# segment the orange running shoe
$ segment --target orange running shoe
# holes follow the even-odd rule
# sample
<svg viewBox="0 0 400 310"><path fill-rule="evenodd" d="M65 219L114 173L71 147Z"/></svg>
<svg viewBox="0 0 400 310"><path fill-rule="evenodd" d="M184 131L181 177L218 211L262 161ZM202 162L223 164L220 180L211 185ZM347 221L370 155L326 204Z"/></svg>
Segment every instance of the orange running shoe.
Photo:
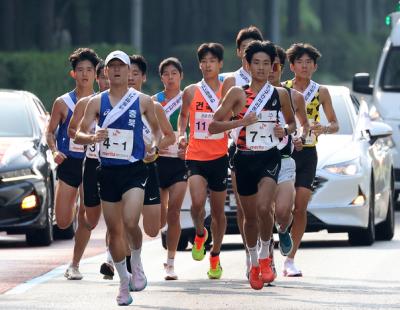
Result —
<svg viewBox="0 0 400 310"><path fill-rule="evenodd" d="M220 261L219 256L214 256L213 258L210 254L210 268L207 274L208 274L209 279L220 279L222 275L222 268L220 264Z"/></svg>
<svg viewBox="0 0 400 310"><path fill-rule="evenodd" d="M263 288L264 284L260 272L260 266L251 266L251 268L249 274L249 282L251 287L256 290L260 290Z"/></svg>
<svg viewBox="0 0 400 310"><path fill-rule="evenodd" d="M205 244L208 238L208 232L206 228L204 228L204 235L203 237L199 237L196 233L195 237L194 242L192 249L192 257L194 260L201 261L204 257L206 253Z"/></svg>
<svg viewBox="0 0 400 310"><path fill-rule="evenodd" d="M275 277L274 273L271 267L271 258L268 257L264 259L259 259L260 268L261 272L261 277L263 282L266 283L270 283L274 281Z"/></svg>

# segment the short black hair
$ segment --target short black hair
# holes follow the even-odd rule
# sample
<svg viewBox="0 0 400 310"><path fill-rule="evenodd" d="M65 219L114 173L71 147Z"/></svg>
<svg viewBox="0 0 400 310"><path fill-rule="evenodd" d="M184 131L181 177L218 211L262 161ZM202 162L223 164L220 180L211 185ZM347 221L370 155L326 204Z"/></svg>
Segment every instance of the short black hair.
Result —
<svg viewBox="0 0 400 310"><path fill-rule="evenodd" d="M96 67L96 77L98 78L100 75L102 71L105 67L105 63L101 58L100 60Z"/></svg>
<svg viewBox="0 0 400 310"><path fill-rule="evenodd" d="M178 58L172 57L168 57L170 58L167 58L162 61L161 62L159 66L159 71L160 77L163 73L165 68L170 65L174 66L179 72L181 75L183 71L183 68L181 63Z"/></svg>
<svg viewBox="0 0 400 310"><path fill-rule="evenodd" d="M236 43L237 49L239 49L242 42L248 39L253 39L259 41L263 41L263 37L261 32L257 27L253 26L249 26L249 27L241 29L238 34L236 39Z"/></svg>
<svg viewBox="0 0 400 310"><path fill-rule="evenodd" d="M69 61L71 65L73 70L75 71L77 64L82 61L86 60L90 61L93 65L93 67L96 67L100 60L100 59L94 50L89 48L77 48L69 57Z"/></svg>
<svg viewBox="0 0 400 310"><path fill-rule="evenodd" d="M136 64L139 68L139 69L142 73L144 76L147 72L147 62L145 58L141 55L131 55L130 57L129 55L131 65L134 64Z"/></svg>
<svg viewBox="0 0 400 310"><path fill-rule="evenodd" d="M318 49L315 48L315 47L308 43L295 43L290 46L290 47L286 52L288 59L291 64L294 64L295 60L299 59L300 58L305 54L309 56L314 62L316 64L318 59L322 56Z"/></svg>
<svg viewBox="0 0 400 310"><path fill-rule="evenodd" d="M281 47L277 45L275 45L277 53L278 58L279 56L280 63L283 67L284 66L286 59L286 54L285 50Z"/></svg>
<svg viewBox="0 0 400 310"><path fill-rule="evenodd" d="M275 57L277 57L277 53L275 45L272 42L268 41L253 41L246 47L245 51L245 55L246 61L250 64L253 57L255 53L262 52L266 53L270 57L271 63L275 60Z"/></svg>
<svg viewBox="0 0 400 310"><path fill-rule="evenodd" d="M197 54L199 62L204 58L207 53L211 53L213 56L217 57L219 61L222 61L223 60L224 48L222 44L218 43L204 43L200 45L197 51Z"/></svg>

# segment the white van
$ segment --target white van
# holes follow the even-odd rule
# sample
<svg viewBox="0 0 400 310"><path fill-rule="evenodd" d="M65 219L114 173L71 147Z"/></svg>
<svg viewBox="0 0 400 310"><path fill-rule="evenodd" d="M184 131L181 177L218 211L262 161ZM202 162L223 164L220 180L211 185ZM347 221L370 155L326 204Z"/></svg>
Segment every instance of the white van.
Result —
<svg viewBox="0 0 400 310"><path fill-rule="evenodd" d="M392 141L394 142L393 153L395 180L395 199L400 192L400 12L393 12L387 18L387 23L392 24L392 29L383 49L380 59L375 78L374 84L370 85L370 73L357 73L353 78L353 90L360 93L372 95L370 103L371 107L375 110L376 117L380 117L384 122L391 126L393 130Z"/></svg>

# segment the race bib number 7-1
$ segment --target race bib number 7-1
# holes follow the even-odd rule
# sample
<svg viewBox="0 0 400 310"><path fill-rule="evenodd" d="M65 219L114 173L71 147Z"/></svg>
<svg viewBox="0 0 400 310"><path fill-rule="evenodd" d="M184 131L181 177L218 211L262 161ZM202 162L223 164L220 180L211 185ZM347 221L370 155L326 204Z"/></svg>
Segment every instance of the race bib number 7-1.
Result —
<svg viewBox="0 0 400 310"><path fill-rule="evenodd" d="M132 154L134 138L132 130L128 130L116 129L108 128L108 138L101 142L100 143L100 156L106 158L118 159L123 160L129 160Z"/></svg>
<svg viewBox="0 0 400 310"><path fill-rule="evenodd" d="M276 111L260 111L262 112L258 115L259 121L256 123L246 127L246 143L247 147L251 150L258 151L266 151L278 145L280 140L274 135L274 128L276 125Z"/></svg>
<svg viewBox="0 0 400 310"><path fill-rule="evenodd" d="M224 138L224 133L214 134L210 134L208 130L209 125L213 119L214 113L208 112L196 112L195 114L194 131L194 138L199 139L205 139L203 140L210 139L220 139Z"/></svg>

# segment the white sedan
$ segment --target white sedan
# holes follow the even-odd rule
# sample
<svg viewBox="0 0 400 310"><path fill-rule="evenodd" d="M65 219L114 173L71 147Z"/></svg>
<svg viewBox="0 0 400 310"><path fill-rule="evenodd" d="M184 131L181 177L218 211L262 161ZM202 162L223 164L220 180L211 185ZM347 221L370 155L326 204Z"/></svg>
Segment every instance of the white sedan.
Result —
<svg viewBox="0 0 400 310"><path fill-rule="evenodd" d="M328 86L340 128L339 133L320 136L317 144L318 162L312 198L308 207L308 218L307 231L318 231L326 228L330 232L348 232L350 245L370 245L376 240L391 240L394 234L394 207L393 203L394 185L394 175L392 153L391 127L383 123L371 121L368 114L368 107L364 101L359 102L356 98L351 95L348 88L337 86ZM321 107L321 124L328 123Z"/></svg>

